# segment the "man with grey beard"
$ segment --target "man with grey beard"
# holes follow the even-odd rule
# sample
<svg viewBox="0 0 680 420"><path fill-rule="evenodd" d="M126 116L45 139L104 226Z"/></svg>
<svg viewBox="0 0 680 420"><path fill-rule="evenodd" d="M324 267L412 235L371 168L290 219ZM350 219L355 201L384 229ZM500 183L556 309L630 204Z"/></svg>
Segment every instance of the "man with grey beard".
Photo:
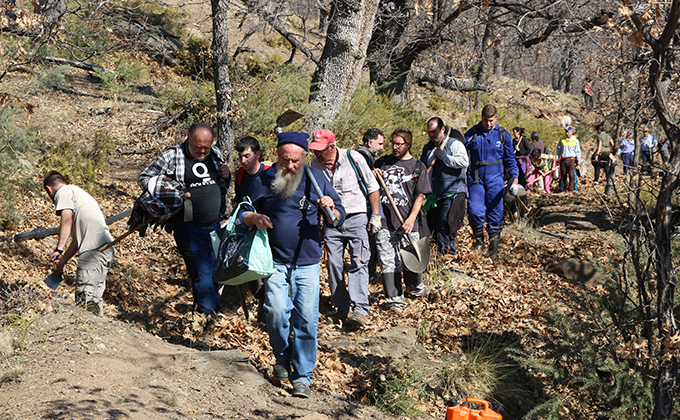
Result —
<svg viewBox="0 0 680 420"><path fill-rule="evenodd" d="M288 380L293 385L292 396L307 398L311 394L310 386L316 361L319 306L319 263L321 256L319 229L319 213L324 214L323 219L328 226L333 226L323 208L328 207L343 224L345 217L345 210L338 195L324 175L319 170L311 169L324 195L320 198L304 170L308 146L306 133L287 132L279 134L277 148L278 162L252 180L249 193L254 208L247 206L239 215L242 222L246 225L268 230L275 271L265 283L265 301L264 306L267 328L276 363L273 367L273 377L276 382Z"/></svg>

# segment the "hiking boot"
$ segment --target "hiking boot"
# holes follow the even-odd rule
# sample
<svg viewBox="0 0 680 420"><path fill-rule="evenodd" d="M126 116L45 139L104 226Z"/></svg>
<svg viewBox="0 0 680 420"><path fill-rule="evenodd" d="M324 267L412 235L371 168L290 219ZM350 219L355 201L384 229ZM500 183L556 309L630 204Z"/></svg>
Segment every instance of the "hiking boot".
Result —
<svg viewBox="0 0 680 420"><path fill-rule="evenodd" d="M292 396L302 398L309 398L311 391L310 387L307 383L303 382L297 382L293 384Z"/></svg>
<svg viewBox="0 0 680 420"><path fill-rule="evenodd" d="M290 366L289 362L277 361L273 368L273 377L279 381L289 381Z"/></svg>
<svg viewBox="0 0 680 420"><path fill-rule="evenodd" d="M496 260L498 257L498 247L500 239L501 232L492 232L494 233L490 233L490 237L489 254L492 260Z"/></svg>
<svg viewBox="0 0 680 420"><path fill-rule="evenodd" d="M356 327L361 328L365 326L365 316L357 312L351 312L347 319L347 325L353 326Z"/></svg>
<svg viewBox="0 0 680 420"><path fill-rule="evenodd" d="M473 228L473 233L475 241L475 246L474 250L478 252L481 252L484 244L484 232L483 227L481 228Z"/></svg>

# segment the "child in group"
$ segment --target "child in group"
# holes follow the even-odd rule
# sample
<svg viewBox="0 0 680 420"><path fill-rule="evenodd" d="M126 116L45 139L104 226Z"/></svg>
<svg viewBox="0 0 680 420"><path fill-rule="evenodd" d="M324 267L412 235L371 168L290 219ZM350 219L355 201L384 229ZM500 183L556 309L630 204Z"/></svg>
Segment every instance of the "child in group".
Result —
<svg viewBox="0 0 680 420"><path fill-rule="evenodd" d="M542 177L543 185L545 193L550 193L550 183L551 183L554 170L555 157L548 154L542 154L540 150L534 149L531 153L531 162L533 166L533 170L527 179L527 194L531 190L533 183Z"/></svg>

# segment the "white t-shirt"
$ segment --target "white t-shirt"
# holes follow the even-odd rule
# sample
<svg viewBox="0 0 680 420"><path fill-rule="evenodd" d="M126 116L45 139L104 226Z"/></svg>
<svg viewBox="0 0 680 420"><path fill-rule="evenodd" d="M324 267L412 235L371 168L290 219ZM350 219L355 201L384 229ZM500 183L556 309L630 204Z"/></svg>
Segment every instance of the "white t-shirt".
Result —
<svg viewBox="0 0 680 420"><path fill-rule="evenodd" d="M69 209L73 211L73 216L72 237L78 247L78 253L81 254L84 252L99 248L103 245L113 241L104 217L96 200L86 192L80 188L74 185L68 184L60 188L55 195L55 204L57 213L62 210Z"/></svg>

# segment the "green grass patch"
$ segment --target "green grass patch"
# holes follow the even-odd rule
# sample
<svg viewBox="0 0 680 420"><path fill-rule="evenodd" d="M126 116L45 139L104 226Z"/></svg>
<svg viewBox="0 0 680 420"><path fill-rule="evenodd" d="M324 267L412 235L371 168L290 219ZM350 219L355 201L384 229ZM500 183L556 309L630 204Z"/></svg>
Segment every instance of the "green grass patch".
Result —
<svg viewBox="0 0 680 420"><path fill-rule="evenodd" d="M424 396L426 384L422 373L406 365L400 366L393 362L385 364L380 364L372 367L365 372L365 378L370 384L365 396L380 409L398 415L412 417L419 417L425 414L419 407L421 403L419 397Z"/></svg>

